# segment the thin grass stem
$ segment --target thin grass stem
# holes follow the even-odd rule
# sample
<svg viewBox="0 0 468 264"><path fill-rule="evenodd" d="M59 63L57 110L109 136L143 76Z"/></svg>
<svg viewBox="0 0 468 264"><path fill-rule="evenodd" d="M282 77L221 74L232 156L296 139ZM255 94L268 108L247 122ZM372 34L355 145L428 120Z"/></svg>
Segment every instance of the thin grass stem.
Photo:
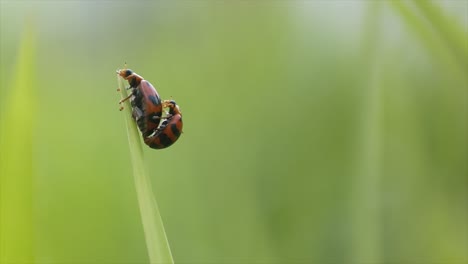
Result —
<svg viewBox="0 0 468 264"><path fill-rule="evenodd" d="M131 160L138 202L140 211L144 234L148 252L150 263L154 264L159 263L170 264L174 263L157 203L153 193L149 176L146 172L145 168L142 144L140 138L140 134L132 117L131 112L131 106L129 100L124 103L124 113L126 124L129 146ZM127 97L127 91L124 86L123 80L118 75L117 79L122 98Z"/></svg>

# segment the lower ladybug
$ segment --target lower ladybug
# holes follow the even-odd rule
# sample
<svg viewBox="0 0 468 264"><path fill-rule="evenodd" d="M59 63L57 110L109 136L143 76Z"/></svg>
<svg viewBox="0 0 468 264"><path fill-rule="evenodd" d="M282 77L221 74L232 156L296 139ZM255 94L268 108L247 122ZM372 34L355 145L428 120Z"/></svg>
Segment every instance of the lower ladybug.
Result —
<svg viewBox="0 0 468 264"><path fill-rule="evenodd" d="M146 137L153 133L160 123L162 112L162 104L159 95L154 87L140 76L129 69L117 70L117 74L127 80L130 86L126 89L133 89L129 96L119 101L120 104L129 99L131 99L132 111L132 115L136 122L139 129L144 137Z"/></svg>
<svg viewBox="0 0 468 264"><path fill-rule="evenodd" d="M179 107L174 100L165 100L162 104L164 108L169 108L169 112L165 119L157 129L156 129L154 134L148 137L144 138L144 142L150 147L156 149L162 149L166 148L170 146L177 141L180 136L182 132L183 125L182 118L182 114Z"/></svg>

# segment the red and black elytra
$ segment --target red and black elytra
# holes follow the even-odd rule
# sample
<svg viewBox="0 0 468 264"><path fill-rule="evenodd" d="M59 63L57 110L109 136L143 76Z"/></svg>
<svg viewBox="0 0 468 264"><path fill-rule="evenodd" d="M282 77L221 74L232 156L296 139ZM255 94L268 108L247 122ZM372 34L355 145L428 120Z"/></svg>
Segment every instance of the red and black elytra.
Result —
<svg viewBox="0 0 468 264"><path fill-rule="evenodd" d="M163 149L168 147L177 141L181 134L183 126L182 119L182 114L178 105L172 100L166 100L162 102L155 88L147 81L140 76L129 69L116 70L118 75L127 80L130 86L126 89L132 89L130 95L120 101L119 105L129 99L131 100L132 110L132 116L135 120L144 140L145 144L154 149ZM170 108L166 116L162 117L162 112L163 108Z"/></svg>
<svg viewBox="0 0 468 264"><path fill-rule="evenodd" d="M160 124L162 112L162 104L159 95L154 87L140 76L129 69L117 70L117 73L131 85L126 89L133 89L129 96L121 100L120 103L130 99L132 107L132 115L136 122L138 127L142 134L143 138L153 134Z"/></svg>
<svg viewBox="0 0 468 264"><path fill-rule="evenodd" d="M177 141L180 136L182 132L183 125L182 118L182 114L179 107L174 100L166 100L162 102L163 107L169 108L169 112L165 119L158 128L153 135L151 135L148 137L144 138L144 142L150 147L156 149L162 149L166 148L170 146Z"/></svg>

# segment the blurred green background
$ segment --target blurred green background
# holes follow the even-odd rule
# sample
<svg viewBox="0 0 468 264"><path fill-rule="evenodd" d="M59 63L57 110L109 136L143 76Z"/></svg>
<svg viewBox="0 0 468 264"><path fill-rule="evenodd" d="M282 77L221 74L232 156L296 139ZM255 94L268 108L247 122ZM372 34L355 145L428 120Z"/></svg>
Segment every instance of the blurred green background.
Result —
<svg viewBox="0 0 468 264"><path fill-rule="evenodd" d="M180 104L184 117L184 133L175 145L165 150L143 149L175 263L468 263L467 119L468 3L464 1L115 1L0 1L0 140L0 262L8 263L149 263L134 185L124 118L119 110L115 71L127 62L130 68L154 84L163 99L173 98Z"/></svg>

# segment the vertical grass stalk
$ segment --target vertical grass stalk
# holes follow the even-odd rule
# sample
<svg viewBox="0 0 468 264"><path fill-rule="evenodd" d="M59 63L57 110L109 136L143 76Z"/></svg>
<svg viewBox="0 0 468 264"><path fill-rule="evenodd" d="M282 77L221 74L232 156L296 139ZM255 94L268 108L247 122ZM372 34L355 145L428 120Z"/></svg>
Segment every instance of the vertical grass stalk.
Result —
<svg viewBox="0 0 468 264"><path fill-rule="evenodd" d="M362 56L368 58L363 67L366 77L363 81L363 85L366 86L365 95L363 102L361 131L358 141L359 151L355 165L356 169L353 181L351 203L352 238L353 240L350 263L381 263L383 259L382 246L382 226L380 205L381 201L380 195L382 175L382 147L383 133L381 120L383 112L382 87L378 82L380 73L378 52L379 44L379 33L381 29L381 13L382 7L379 1L368 3L368 8L364 22L365 27L363 42Z"/></svg>
<svg viewBox="0 0 468 264"><path fill-rule="evenodd" d="M131 115L131 106L128 99L124 104L125 109L123 110L125 118L132 166L138 202L140 211L144 234L148 252L150 263L154 264L159 263L170 264L174 263L158 207L156 200L152 191L151 182L145 168L142 145L140 138L140 134ZM122 98L127 97L127 91L124 87L123 79L117 76L118 85L120 89Z"/></svg>
<svg viewBox="0 0 468 264"><path fill-rule="evenodd" d="M0 156L0 263L34 263L33 192L33 137L35 129L34 123L37 119L36 112L35 81L35 41L32 27L32 23L26 23L26 28L22 38L15 69L12 73L12 80L7 88L8 94L1 109L0 144L1 151Z"/></svg>

